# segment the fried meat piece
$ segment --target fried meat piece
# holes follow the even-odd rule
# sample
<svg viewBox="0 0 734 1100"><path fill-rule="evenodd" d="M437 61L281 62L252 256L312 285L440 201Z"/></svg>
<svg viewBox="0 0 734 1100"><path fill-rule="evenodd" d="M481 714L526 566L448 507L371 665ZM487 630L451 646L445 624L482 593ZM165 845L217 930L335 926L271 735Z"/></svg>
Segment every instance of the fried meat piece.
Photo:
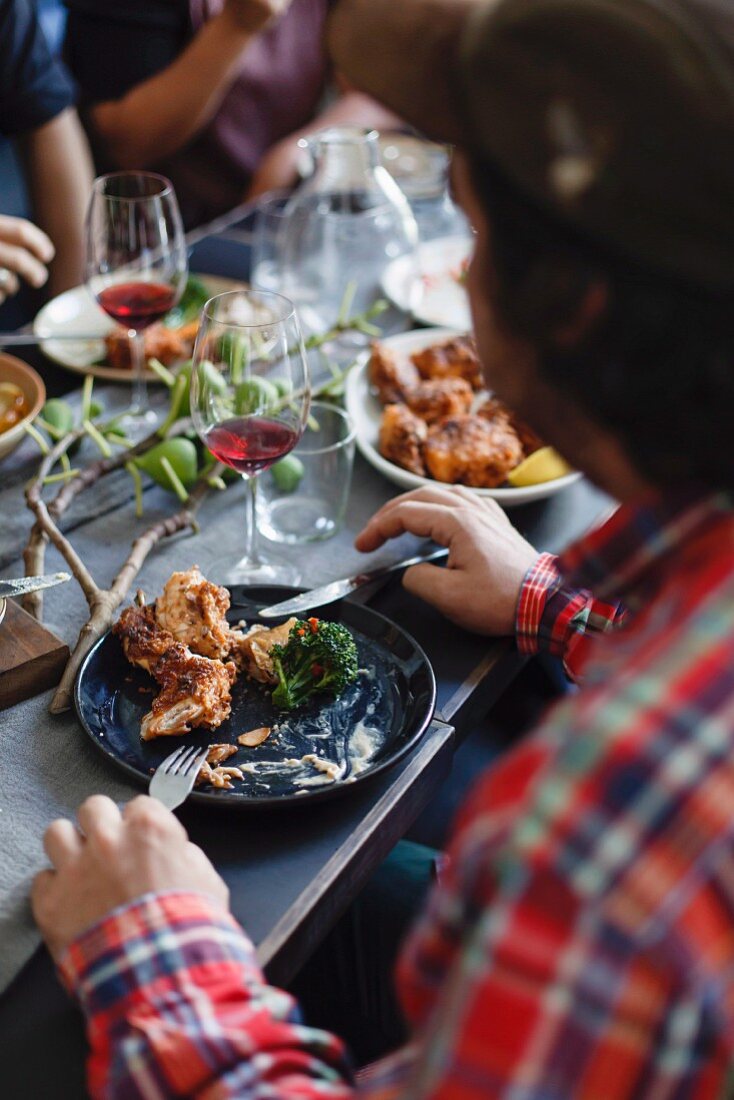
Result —
<svg viewBox="0 0 734 1100"><path fill-rule="evenodd" d="M479 488L493 488L505 481L508 472L516 466L522 458L521 446L513 430L504 422L490 422L480 416L465 415L444 419L429 430L424 452L426 466L432 478L447 483L458 483Z"/></svg>
<svg viewBox="0 0 734 1100"><path fill-rule="evenodd" d="M413 354L410 358L423 379L437 379L451 377L464 378L475 390L479 390L483 384L482 374L474 340L471 336L459 336L441 344L430 346Z"/></svg>
<svg viewBox="0 0 734 1100"><path fill-rule="evenodd" d="M231 780L234 778L241 780L244 778L243 772L237 767L224 767L218 766L212 767L209 763L205 761L198 774L195 781L195 786L200 786L207 783L217 789L222 789L229 790L234 789L234 785Z"/></svg>
<svg viewBox="0 0 734 1100"><path fill-rule="evenodd" d="M180 333L161 324L154 324L144 331L144 350L145 360L156 358L165 365L168 366L187 358L191 350L191 343L182 338ZM127 370L132 368L130 340L126 332L121 329L112 331L105 337L106 351L105 363L112 368Z"/></svg>
<svg viewBox="0 0 734 1100"><path fill-rule="evenodd" d="M134 605L124 610L112 630L120 639L125 656L130 663L139 667L152 674L159 661L164 658L169 649L175 642L173 635L159 625L156 618L154 605Z"/></svg>
<svg viewBox="0 0 734 1100"><path fill-rule="evenodd" d="M202 765L195 781L196 786L207 783L218 789L234 789L232 778L243 779L243 772L235 766L221 767L223 763L238 751L237 746L226 743L210 744L206 759Z"/></svg>
<svg viewBox="0 0 734 1100"><path fill-rule="evenodd" d="M465 379L457 377L442 378L423 381L407 390L405 401L409 408L419 417L430 424L446 417L468 413L472 404L473 392L471 386Z"/></svg>
<svg viewBox="0 0 734 1100"><path fill-rule="evenodd" d="M277 684L277 677L274 671L271 655L272 647L276 644L285 645L292 627L297 620L293 617L271 629L256 623L246 634L240 636L232 656L251 678L259 682L270 684Z"/></svg>
<svg viewBox="0 0 734 1100"><path fill-rule="evenodd" d="M207 763L217 765L221 764L233 755L237 753L238 749L236 745L228 743L217 743L209 745L206 760Z"/></svg>
<svg viewBox="0 0 734 1100"><path fill-rule="evenodd" d="M231 688L236 676L235 664L193 654L184 644L174 641L151 671L163 689L153 701L151 711L144 716L141 725L141 739L148 740L161 736L184 734L196 727L216 728L229 717L231 710Z"/></svg>
<svg viewBox="0 0 734 1100"><path fill-rule="evenodd" d="M423 445L426 439L428 430L425 422L413 413L407 405L399 404L389 404L384 409L380 427L378 448L381 455L390 461L420 476L425 476L426 470L423 455Z"/></svg>
<svg viewBox="0 0 734 1100"><path fill-rule="evenodd" d="M368 366L368 375L371 386L376 390L382 405L404 401L407 390L419 382L419 373L414 364L407 360L398 360L396 356L377 342L373 342L371 356Z"/></svg>
<svg viewBox="0 0 734 1100"><path fill-rule="evenodd" d="M236 675L235 665L195 654L157 623L154 606L126 607L112 631L119 637L126 657L130 662L150 673L163 688L154 700L150 712L144 716L141 725L141 736L144 741L158 736L182 734L199 725L214 729L229 716L231 708L231 687Z"/></svg>
<svg viewBox="0 0 734 1100"><path fill-rule="evenodd" d="M518 437L525 457L535 452L544 445L542 440L525 422L521 420L497 397L490 398L476 410L476 415L483 417L488 420L495 423L501 420L508 424Z"/></svg>
<svg viewBox="0 0 734 1100"><path fill-rule="evenodd" d="M172 573L154 607L158 624L173 635L176 640L185 644L195 653L206 657L222 659L228 656L233 645L232 632L226 619L226 613L231 605L228 590L205 580L197 565L187 571Z"/></svg>

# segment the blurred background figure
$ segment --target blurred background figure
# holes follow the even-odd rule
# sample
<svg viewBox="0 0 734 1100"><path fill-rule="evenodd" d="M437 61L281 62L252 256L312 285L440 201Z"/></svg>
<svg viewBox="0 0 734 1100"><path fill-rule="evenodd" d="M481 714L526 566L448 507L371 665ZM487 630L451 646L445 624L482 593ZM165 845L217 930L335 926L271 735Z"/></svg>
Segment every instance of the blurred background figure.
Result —
<svg viewBox="0 0 734 1100"><path fill-rule="evenodd" d="M44 286L50 296L79 283L82 277L84 212L92 177L92 165L86 141L74 108L75 86L61 64L55 60L30 0L0 0L0 132L5 140L0 147L0 303L6 303L0 311L0 328L11 328L33 316L39 297L31 292Z"/></svg>
<svg viewBox="0 0 734 1100"><path fill-rule="evenodd" d="M348 89L331 69L323 46L323 31L329 0L115 0L64 0L69 11L63 55L81 90L82 111L99 171L129 168L155 168L173 180L187 227L201 223L263 191L292 185L297 180L298 138L326 126L351 124L362 127L395 128L396 117L364 95Z"/></svg>

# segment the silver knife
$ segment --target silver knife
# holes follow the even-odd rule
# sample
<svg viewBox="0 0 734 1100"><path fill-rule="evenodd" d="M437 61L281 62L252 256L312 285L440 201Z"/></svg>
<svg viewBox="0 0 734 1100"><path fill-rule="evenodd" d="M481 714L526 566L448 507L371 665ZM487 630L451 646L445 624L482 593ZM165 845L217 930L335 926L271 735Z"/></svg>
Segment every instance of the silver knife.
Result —
<svg viewBox="0 0 734 1100"><path fill-rule="evenodd" d="M59 572L54 574L39 576L35 576L11 580L0 580L0 599L13 597L48 588L65 582L71 579L71 575L65 572Z"/></svg>
<svg viewBox="0 0 734 1100"><path fill-rule="evenodd" d="M27 345L37 345L47 342L66 341L83 343L104 341L107 334L80 334L62 333L54 334L16 333L0 333L0 346L5 347Z"/></svg>
<svg viewBox="0 0 734 1100"><path fill-rule="evenodd" d="M440 560L448 555L448 548L440 548L427 554L422 554L346 578L335 581L284 601L259 610L260 617L267 618L280 617L297 613L333 602L348 595L360 587L416 564Z"/></svg>

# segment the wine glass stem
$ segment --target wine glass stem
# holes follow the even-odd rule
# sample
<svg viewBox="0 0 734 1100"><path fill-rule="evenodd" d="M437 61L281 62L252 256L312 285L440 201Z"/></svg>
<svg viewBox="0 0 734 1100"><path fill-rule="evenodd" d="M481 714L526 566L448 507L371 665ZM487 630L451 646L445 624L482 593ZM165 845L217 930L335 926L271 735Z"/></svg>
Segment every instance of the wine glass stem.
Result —
<svg viewBox="0 0 734 1100"><path fill-rule="evenodd" d="M245 559L254 566L261 565L257 527L257 476L245 479L248 483L247 500L247 513Z"/></svg>
<svg viewBox="0 0 734 1100"><path fill-rule="evenodd" d="M144 339L144 330L137 331L130 329L129 334L133 372L133 389L131 409L132 414L142 414L148 409L147 392L147 386L144 373L145 368Z"/></svg>

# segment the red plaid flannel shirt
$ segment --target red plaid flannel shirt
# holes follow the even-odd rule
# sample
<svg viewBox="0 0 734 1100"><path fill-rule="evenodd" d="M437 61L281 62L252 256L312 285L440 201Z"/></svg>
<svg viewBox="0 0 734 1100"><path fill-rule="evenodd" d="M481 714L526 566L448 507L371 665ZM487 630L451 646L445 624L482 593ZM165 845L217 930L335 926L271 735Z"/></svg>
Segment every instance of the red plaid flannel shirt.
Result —
<svg viewBox="0 0 734 1100"><path fill-rule="evenodd" d="M518 634L524 650L545 645L584 672L582 688L553 707L537 731L478 783L459 820L448 869L403 952L397 983L413 1033L412 1043L353 1082L339 1039L299 1023L293 999L264 982L251 946L233 919L204 897L188 894L149 895L115 912L78 939L60 960L61 975L87 1014L91 1048L89 1084L94 1097L304 1097L413 1097L524 1100L710 1099L732 1094L734 1074L734 515L728 498L709 499L620 511L555 563L545 555L532 570L520 600ZM630 610L621 618L620 597Z"/></svg>

